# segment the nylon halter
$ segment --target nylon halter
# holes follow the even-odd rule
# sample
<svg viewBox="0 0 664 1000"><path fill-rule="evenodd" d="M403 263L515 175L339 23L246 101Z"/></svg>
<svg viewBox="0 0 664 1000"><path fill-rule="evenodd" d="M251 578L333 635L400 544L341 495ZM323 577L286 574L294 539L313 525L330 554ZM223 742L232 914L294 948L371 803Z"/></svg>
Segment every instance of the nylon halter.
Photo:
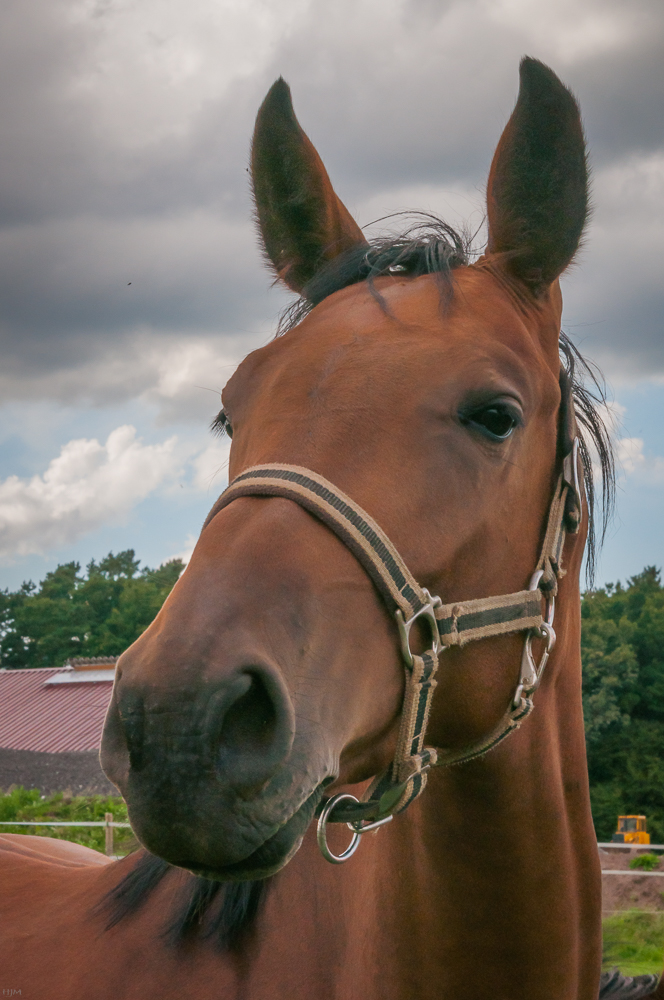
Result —
<svg viewBox="0 0 664 1000"><path fill-rule="evenodd" d="M359 505L323 477L306 468L273 463L252 467L240 474L221 495L207 521L240 496L277 496L292 500L321 520L353 553L373 581L398 626L406 680L397 747L392 764L372 782L361 801L348 794L335 795L319 806L318 843L325 858L339 864L355 851L362 833L388 822L423 792L430 767L461 763L485 755L518 728L533 709L532 696L539 683L555 638L553 619L558 580L563 574L561 562L566 533L577 533L580 524L581 500L578 479L578 442L576 438L555 487L540 557L527 590L510 594L445 604L418 584L383 530ZM481 739L457 751L425 746L424 742L440 653L445 649L489 637L526 632L519 679L514 696L497 725ZM346 822L354 833L352 844L341 856L333 855L326 843L325 830L326 822ZM431 644L421 655L411 652L409 634L414 621L425 619L430 631ZM533 658L532 641L537 636L547 643L539 664Z"/></svg>

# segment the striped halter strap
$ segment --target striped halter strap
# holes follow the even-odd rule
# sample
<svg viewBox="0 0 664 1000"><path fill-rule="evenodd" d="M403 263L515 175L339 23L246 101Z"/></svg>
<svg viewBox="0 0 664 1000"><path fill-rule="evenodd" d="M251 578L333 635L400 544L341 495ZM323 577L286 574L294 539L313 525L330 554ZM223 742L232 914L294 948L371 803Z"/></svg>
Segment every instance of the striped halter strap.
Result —
<svg viewBox="0 0 664 1000"><path fill-rule="evenodd" d="M565 534L579 531L581 500L578 477L578 441L576 437L555 487L540 557L528 590L445 605L416 582L394 546L376 522L360 506L323 477L306 468L274 463L251 467L235 478L214 506L208 521L239 496L277 496L294 501L324 523L352 552L373 581L398 626L406 680L397 750L390 766L373 780L361 801L344 792L326 800L319 806L318 843L325 858L336 863L346 860L355 851L362 833L386 822L409 805L425 788L429 768L466 762L489 752L518 727L533 709L532 696L539 683L555 638L553 619L558 580L563 574L561 563ZM424 742L440 653L449 646L464 646L471 641L518 632L526 632L518 684L513 697L498 724L480 740L456 751L424 746ZM349 848L337 857L328 848L325 830L327 822L346 822L355 833ZM409 634L414 621L425 618L430 632L431 645L421 655L411 652ZM531 640L542 637L546 645L539 663L534 660Z"/></svg>

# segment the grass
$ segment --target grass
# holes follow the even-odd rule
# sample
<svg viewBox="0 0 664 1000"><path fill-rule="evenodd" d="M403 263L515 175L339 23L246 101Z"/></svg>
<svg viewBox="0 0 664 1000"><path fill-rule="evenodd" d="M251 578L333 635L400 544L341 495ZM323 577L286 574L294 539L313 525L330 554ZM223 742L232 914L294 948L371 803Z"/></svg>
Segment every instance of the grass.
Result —
<svg viewBox="0 0 664 1000"><path fill-rule="evenodd" d="M71 821L103 821L105 812L111 812L115 822L127 822L127 809L122 797L96 795L76 796L66 792L60 792L47 796L42 795L38 789L26 789L20 786L11 789L5 794L0 793L0 833L18 833L44 836L71 841L104 852L105 842L105 828L47 827L14 827L1 825L3 820L29 821L48 820ZM137 845L130 829L114 829L114 852L119 855L126 854Z"/></svg>
<svg viewBox="0 0 664 1000"><path fill-rule="evenodd" d="M629 862L629 869L639 869L647 871L652 871L659 867L660 858L657 854L651 853L645 853L632 858Z"/></svg>
<svg viewBox="0 0 664 1000"><path fill-rule="evenodd" d="M651 912L636 910L628 910L605 917L603 921L603 968L608 969L617 966L624 975L632 976L650 973L661 974L664 964L664 912Z"/></svg>

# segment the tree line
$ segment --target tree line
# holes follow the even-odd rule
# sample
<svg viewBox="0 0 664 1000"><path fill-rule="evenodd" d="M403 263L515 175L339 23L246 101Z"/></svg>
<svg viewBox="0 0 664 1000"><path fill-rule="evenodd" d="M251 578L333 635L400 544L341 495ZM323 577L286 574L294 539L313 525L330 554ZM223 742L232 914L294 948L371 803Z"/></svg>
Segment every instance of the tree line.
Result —
<svg viewBox="0 0 664 1000"><path fill-rule="evenodd" d="M609 840L616 827L617 814L646 813L653 842L664 843L664 591L659 570L649 566L624 585L618 582L582 595L583 702L593 814L598 840ZM84 574L76 561L60 565L39 584L25 583L16 591L0 591L0 665L5 668L58 667L71 657L119 655L148 627L184 568L182 561L175 558L156 569L142 568L132 549L89 563Z"/></svg>
<svg viewBox="0 0 664 1000"><path fill-rule="evenodd" d="M84 574L78 562L63 563L47 575L39 586L27 581L17 591L0 591L0 666L7 668L51 667L63 665L70 657L118 656L148 627L184 569L184 563L179 559L168 561L157 569L141 568L133 549L110 554L98 562L90 561Z"/></svg>
<svg viewBox="0 0 664 1000"><path fill-rule="evenodd" d="M619 583L584 594L582 602L582 647L584 712L593 815L599 841L610 839L618 814L642 813L646 815L652 843L664 843L664 589L659 571L654 567L647 567L624 586Z"/></svg>

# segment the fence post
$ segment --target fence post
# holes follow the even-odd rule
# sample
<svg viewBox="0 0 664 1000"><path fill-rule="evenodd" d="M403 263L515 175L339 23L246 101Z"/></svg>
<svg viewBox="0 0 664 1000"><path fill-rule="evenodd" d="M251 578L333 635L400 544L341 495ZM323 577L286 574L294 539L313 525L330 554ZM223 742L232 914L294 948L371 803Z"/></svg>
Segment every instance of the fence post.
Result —
<svg viewBox="0 0 664 1000"><path fill-rule="evenodd" d="M114 853L114 829L112 825L113 819L113 813L107 812L105 815L105 821L106 825L105 830L105 852L107 856L112 856Z"/></svg>

